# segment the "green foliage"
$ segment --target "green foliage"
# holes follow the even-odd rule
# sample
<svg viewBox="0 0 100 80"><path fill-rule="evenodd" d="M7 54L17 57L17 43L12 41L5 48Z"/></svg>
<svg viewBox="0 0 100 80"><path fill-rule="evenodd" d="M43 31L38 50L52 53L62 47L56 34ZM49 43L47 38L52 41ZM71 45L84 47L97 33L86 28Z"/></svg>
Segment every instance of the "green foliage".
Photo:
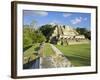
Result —
<svg viewBox="0 0 100 80"><path fill-rule="evenodd" d="M52 31L53 33L53 28L55 27L52 27L52 25L47 24L42 26L41 25L40 30L46 38L48 43L49 40L49 36L50 38Z"/></svg>
<svg viewBox="0 0 100 80"><path fill-rule="evenodd" d="M76 28L76 30L79 34L83 35L90 40L91 38L91 32L89 31L85 28Z"/></svg>
<svg viewBox="0 0 100 80"><path fill-rule="evenodd" d="M25 26L23 33L24 33L23 36L23 43L24 45L23 44L24 48L32 44L32 37L30 28L26 27Z"/></svg>
<svg viewBox="0 0 100 80"><path fill-rule="evenodd" d="M30 57L30 61L36 59L36 53L37 55L36 51L38 51L35 49L39 47L39 43L35 43L37 44L32 45L30 48L25 51L24 52L24 64L28 62L28 61Z"/></svg>
<svg viewBox="0 0 100 80"><path fill-rule="evenodd" d="M91 33L92 32L88 31L85 33L85 37L89 39L90 41L91 39Z"/></svg>
<svg viewBox="0 0 100 80"><path fill-rule="evenodd" d="M32 28L28 27L24 27L23 36L24 34L23 39L24 48L33 44L34 43L40 43L44 41L45 41L45 37L44 36L39 30L35 30Z"/></svg>
<svg viewBox="0 0 100 80"><path fill-rule="evenodd" d="M45 41L45 38L43 34L38 30L36 31L34 31L32 35L33 43L41 43L41 42Z"/></svg>

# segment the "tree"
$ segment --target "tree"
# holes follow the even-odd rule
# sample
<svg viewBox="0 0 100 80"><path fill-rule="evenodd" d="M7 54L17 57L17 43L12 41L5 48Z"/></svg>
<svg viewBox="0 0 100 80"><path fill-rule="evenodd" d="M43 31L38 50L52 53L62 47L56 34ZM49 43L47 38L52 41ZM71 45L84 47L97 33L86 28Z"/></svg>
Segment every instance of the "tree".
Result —
<svg viewBox="0 0 100 80"><path fill-rule="evenodd" d="M30 27L32 28L36 28L37 22L36 20L32 20L31 24L30 22Z"/></svg>
<svg viewBox="0 0 100 80"><path fill-rule="evenodd" d="M26 26L25 28L24 26L23 35L23 40L24 48L29 46L35 43L40 43L46 40L45 37L41 32L42 31L36 30L33 29L35 28L31 28Z"/></svg>
<svg viewBox="0 0 100 80"><path fill-rule="evenodd" d="M47 24L42 26L41 25L40 29L39 29L46 38L47 43L49 40L49 36L50 38L52 31L53 33L53 28L55 27L52 27L52 25Z"/></svg>
<svg viewBox="0 0 100 80"><path fill-rule="evenodd" d="M40 43L44 41L45 41L45 36L38 30L37 30L32 33L32 37L33 43Z"/></svg>
<svg viewBox="0 0 100 80"><path fill-rule="evenodd" d="M89 39L90 41L91 39L91 33L92 32L88 31L85 33L85 37Z"/></svg>
<svg viewBox="0 0 100 80"><path fill-rule="evenodd" d="M84 35L86 38L90 40L91 38L91 32L85 28L76 28L76 30L80 35Z"/></svg>
<svg viewBox="0 0 100 80"><path fill-rule="evenodd" d="M30 34L32 34L29 27L24 27L23 36L23 40L24 48L32 44L32 35Z"/></svg>

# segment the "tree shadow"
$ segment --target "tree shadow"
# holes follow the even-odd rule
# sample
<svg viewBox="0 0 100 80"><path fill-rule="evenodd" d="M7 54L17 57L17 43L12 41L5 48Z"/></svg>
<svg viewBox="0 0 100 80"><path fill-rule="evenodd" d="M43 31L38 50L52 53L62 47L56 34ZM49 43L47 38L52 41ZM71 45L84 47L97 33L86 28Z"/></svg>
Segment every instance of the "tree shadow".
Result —
<svg viewBox="0 0 100 80"><path fill-rule="evenodd" d="M36 51L38 51L40 48L41 47L37 47L33 49Z"/></svg>
<svg viewBox="0 0 100 80"><path fill-rule="evenodd" d="M30 48L31 47L33 46L31 45L28 46L24 48L23 47L23 52Z"/></svg>

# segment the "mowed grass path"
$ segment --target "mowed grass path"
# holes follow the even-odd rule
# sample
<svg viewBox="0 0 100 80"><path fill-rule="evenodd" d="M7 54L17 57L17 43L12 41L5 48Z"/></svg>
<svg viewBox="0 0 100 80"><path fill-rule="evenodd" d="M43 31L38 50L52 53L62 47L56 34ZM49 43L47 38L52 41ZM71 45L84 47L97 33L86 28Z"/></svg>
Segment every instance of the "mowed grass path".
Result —
<svg viewBox="0 0 100 80"><path fill-rule="evenodd" d="M47 57L55 54L51 47L49 43L45 43L44 49L43 52L44 56L48 56Z"/></svg>
<svg viewBox="0 0 100 80"><path fill-rule="evenodd" d="M91 49L90 51L90 44L79 44L75 45L67 45L69 46L56 45L57 48L63 53L64 53L65 56L71 61L74 66L90 66L91 65L90 62L91 64L90 58L91 54L90 56L91 51L90 53Z"/></svg>
<svg viewBox="0 0 100 80"><path fill-rule="evenodd" d="M37 52L39 47L39 43L35 43L37 44L33 44L32 47L31 47L25 51L24 52L23 57L24 55L23 63L25 64L29 61L31 61L35 59L36 59L36 53L37 55L36 51Z"/></svg>

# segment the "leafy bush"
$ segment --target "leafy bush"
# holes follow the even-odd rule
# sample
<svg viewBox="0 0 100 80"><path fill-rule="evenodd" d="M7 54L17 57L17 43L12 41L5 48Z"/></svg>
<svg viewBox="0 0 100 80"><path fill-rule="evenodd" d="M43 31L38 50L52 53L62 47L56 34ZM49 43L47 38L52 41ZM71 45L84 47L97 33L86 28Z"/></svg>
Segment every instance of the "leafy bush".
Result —
<svg viewBox="0 0 100 80"><path fill-rule="evenodd" d="M45 38L43 34L38 30L36 30L32 28L28 27L24 27L23 36L23 44L24 48L31 45L35 43L40 43L46 40L45 39Z"/></svg>
<svg viewBox="0 0 100 80"><path fill-rule="evenodd" d="M88 39L90 40L91 38L91 32L85 28L76 28L76 30L79 34L83 35Z"/></svg>

